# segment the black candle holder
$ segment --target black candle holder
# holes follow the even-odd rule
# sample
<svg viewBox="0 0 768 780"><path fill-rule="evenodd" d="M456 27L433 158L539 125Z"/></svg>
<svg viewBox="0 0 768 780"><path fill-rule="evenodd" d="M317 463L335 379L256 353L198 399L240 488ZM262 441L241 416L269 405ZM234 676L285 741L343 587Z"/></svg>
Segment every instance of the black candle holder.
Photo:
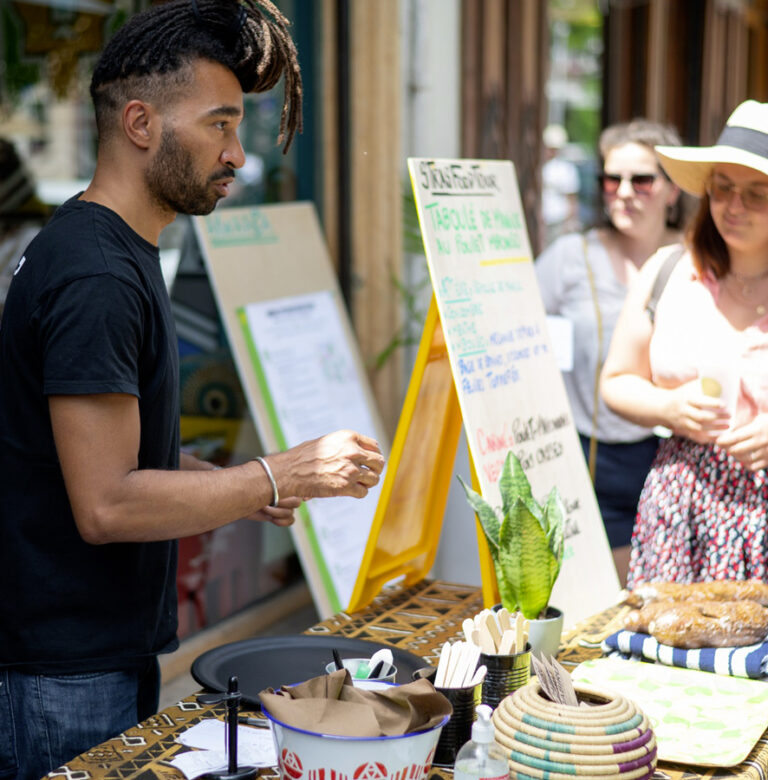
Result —
<svg viewBox="0 0 768 780"><path fill-rule="evenodd" d="M237 676L233 675L229 679L227 693L198 694L197 699L204 704L217 704L225 701L227 707L226 722L226 749L228 760L228 765L227 769L211 771L202 775L203 780L250 780L256 777L259 768L250 766L238 767L238 713L242 696L239 690Z"/></svg>

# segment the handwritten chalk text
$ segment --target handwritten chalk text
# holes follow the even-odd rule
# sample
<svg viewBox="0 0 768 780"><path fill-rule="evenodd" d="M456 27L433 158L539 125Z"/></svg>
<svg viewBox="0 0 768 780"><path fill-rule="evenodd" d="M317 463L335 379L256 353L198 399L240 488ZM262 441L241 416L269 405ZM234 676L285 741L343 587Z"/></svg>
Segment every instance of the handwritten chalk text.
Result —
<svg viewBox="0 0 768 780"><path fill-rule="evenodd" d="M438 166L432 161L422 161L419 166L420 183L423 188L433 191L472 193L497 193L501 190L494 174L482 171L480 166L474 163L468 166L455 163L443 166Z"/></svg>

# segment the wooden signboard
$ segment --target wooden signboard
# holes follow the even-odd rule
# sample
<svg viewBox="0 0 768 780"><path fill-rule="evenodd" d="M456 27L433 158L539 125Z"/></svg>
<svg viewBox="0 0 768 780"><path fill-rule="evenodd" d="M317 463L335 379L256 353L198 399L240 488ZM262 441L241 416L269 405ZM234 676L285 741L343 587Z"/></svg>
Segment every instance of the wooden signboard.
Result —
<svg viewBox="0 0 768 780"><path fill-rule="evenodd" d="M308 203L292 203L253 208L219 209L205 217L195 217L195 225L209 277L251 413L266 451L283 450L338 429L348 428L376 438L386 451L384 434L313 206ZM302 504L291 532L319 613L324 618L346 607L356 579L380 491L380 485L361 500L350 498L316 499Z"/></svg>
<svg viewBox="0 0 768 780"><path fill-rule="evenodd" d="M519 457L537 498L542 498L556 485L567 508L565 560L551 602L564 610L569 625L616 602L619 584L559 370L547 334L545 312L538 290L514 169L511 162L472 160L408 159L432 283L456 391L480 490L493 506L501 504L497 481L506 454L510 449ZM454 452L444 455L452 464ZM469 466L462 477L469 479Z"/></svg>

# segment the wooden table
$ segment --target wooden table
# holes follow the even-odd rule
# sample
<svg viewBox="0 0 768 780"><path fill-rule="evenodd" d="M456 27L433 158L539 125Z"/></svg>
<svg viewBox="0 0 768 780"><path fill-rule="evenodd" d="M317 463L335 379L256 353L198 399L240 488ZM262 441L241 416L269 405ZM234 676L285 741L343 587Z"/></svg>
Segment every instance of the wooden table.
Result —
<svg viewBox="0 0 768 780"><path fill-rule="evenodd" d="M461 622L483 609L479 588L438 581L424 581L406 589L396 587L388 588L363 612L352 614L340 613L310 628L306 633L342 635L393 645L423 657L427 663L437 664L439 649L445 641L462 637ZM224 719L223 705L203 706L191 695L147 720L79 756L48 776L80 780L183 780L183 775L165 762L188 749L175 742L176 735L204 718L215 716ZM617 629L621 616L619 608L611 608L580 624L564 636L558 659L566 668L571 668L590 658L600 657L600 640ZM654 780L697 780L701 778L739 778L743 780L765 780L768 776L768 735L764 735L747 760L736 768L714 769L660 763ZM434 769L429 779L451 778L451 771ZM277 777L272 769L259 772L264 779Z"/></svg>

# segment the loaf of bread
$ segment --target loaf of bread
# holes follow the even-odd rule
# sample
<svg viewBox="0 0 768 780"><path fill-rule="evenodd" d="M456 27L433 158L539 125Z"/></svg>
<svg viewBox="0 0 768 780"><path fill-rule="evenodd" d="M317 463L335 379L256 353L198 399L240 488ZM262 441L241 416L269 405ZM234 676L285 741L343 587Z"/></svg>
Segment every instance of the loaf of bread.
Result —
<svg viewBox="0 0 768 780"><path fill-rule="evenodd" d="M629 613L625 621L625 627L630 630L649 633L661 643L684 649L692 649L706 647L738 647L757 643L765 639L768 632L768 610L756 601L745 600L737 601L689 600L679 601L654 602Z"/></svg>
<svg viewBox="0 0 768 780"><path fill-rule="evenodd" d="M637 609L654 602L665 601L693 601L704 600L733 601L750 600L768 607L768 585L759 580L748 580L746 581L714 581L685 584L670 582L649 583L641 585L627 595L625 603Z"/></svg>
<svg viewBox="0 0 768 780"><path fill-rule="evenodd" d="M649 626L651 621L680 602L653 602L641 608L632 610L624 617L624 628L631 631L646 633L650 633Z"/></svg>

